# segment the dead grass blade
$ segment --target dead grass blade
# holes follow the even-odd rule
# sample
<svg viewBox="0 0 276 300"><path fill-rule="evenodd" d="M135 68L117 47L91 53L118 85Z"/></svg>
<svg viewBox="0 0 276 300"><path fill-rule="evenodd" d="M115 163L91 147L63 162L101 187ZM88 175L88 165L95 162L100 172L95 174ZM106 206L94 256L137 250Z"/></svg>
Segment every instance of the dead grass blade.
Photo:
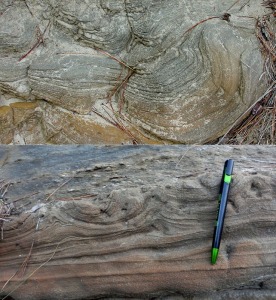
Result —
<svg viewBox="0 0 276 300"><path fill-rule="evenodd" d="M266 92L238 118L217 144L275 144L275 117L276 95L276 67L275 63L276 59L276 41L275 34L270 23L271 13L257 19L256 24L256 36L259 41L261 50L264 57L264 70L260 80L262 80L266 83L268 87ZM271 9L274 16L276 12L276 1L270 1L263 1L263 5Z"/></svg>
<svg viewBox="0 0 276 300"><path fill-rule="evenodd" d="M13 293L21 286L31 277L40 269L45 265L53 258L57 251L59 246L64 240L63 240L59 242L51 256L43 263L32 272L24 279L13 289L3 298L1 299L3 300L7 299ZM8 280L10 281L15 275ZM6 284L5 285L6 287Z"/></svg>

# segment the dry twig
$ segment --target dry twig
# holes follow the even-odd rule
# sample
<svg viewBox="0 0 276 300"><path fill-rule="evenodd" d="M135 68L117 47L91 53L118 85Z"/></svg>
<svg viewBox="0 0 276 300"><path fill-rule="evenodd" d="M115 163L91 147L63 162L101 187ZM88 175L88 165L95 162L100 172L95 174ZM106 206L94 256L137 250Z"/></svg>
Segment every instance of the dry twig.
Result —
<svg viewBox="0 0 276 300"><path fill-rule="evenodd" d="M70 178L64 182L53 191L45 200L46 201L48 201L58 190L74 178L72 177Z"/></svg>
<svg viewBox="0 0 276 300"><path fill-rule="evenodd" d="M35 240L35 236L32 241L32 243L29 251L28 254L24 260L20 267L6 282L3 286L1 290L2 291L3 291L10 281L17 275L20 277L23 277L25 273L27 266L31 256ZM39 225L40 219L38 219L38 220L35 231L37 231Z"/></svg>
<svg viewBox="0 0 276 300"><path fill-rule="evenodd" d="M109 123L117 128L122 131L130 137L133 143L134 144L138 144L140 143L137 139L132 133L126 126L123 121L123 119L122 115L116 112L113 107L111 103L109 107L104 104L102 104L103 110L104 111L103 113L98 110L97 108L93 107L92 108L92 112L93 112Z"/></svg>
<svg viewBox="0 0 276 300"><path fill-rule="evenodd" d="M46 32L49 27L50 23L50 21L49 21L46 27L42 33L41 32L39 28L38 29L38 36L37 41L27 53L20 57L18 61L20 62L21 61L27 57L32 51L38 47L39 47L39 45L44 43L44 36Z"/></svg>
<svg viewBox="0 0 276 300"><path fill-rule="evenodd" d="M1 240L5 239L4 238L4 230L3 225L5 221L10 221L10 219L9 217L13 208L13 204L7 204L5 201L5 196L11 184L10 182L6 183L3 180L0 184L2 184L0 187L0 222L1 236Z"/></svg>
<svg viewBox="0 0 276 300"><path fill-rule="evenodd" d="M61 241L60 241L57 245L54 251L50 257L49 259L48 259L38 267L32 272L24 279L13 289L3 298L1 299L4 300L6 299L14 292L22 285L32 276L40 269L45 265L53 258L57 251L59 246L65 239ZM13 278L9 279L10 280ZM5 285L6 287L6 284Z"/></svg>
<svg viewBox="0 0 276 300"><path fill-rule="evenodd" d="M275 117L276 95L276 67L275 63L276 59L276 40L274 32L270 24L270 16L267 15L257 19L256 26L256 35L260 43L261 50L265 59L263 76L259 79L265 80L268 87L267 91L244 113L238 119L221 139L218 143L219 144L223 142L229 144L275 144ZM272 9L274 16L276 11L276 0L263 1L263 5L271 9Z"/></svg>

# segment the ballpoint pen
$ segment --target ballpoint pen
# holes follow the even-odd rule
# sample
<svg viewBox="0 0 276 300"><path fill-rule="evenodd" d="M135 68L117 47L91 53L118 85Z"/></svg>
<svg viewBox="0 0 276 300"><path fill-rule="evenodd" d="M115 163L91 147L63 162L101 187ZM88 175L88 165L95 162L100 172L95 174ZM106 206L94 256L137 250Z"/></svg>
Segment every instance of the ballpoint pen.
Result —
<svg viewBox="0 0 276 300"><path fill-rule="evenodd" d="M222 234L224 221L226 210L227 202L232 175L233 167L235 162L231 159L225 161L221 182L219 194L219 202L216 221L214 232L212 247L211 258L211 263L214 264L216 263L218 255L220 243Z"/></svg>

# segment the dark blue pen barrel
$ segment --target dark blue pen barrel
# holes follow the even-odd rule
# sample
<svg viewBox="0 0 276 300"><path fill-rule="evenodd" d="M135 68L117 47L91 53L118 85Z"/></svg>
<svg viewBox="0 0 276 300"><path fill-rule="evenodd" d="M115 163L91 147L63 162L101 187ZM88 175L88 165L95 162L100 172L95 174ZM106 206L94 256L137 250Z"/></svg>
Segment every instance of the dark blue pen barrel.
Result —
<svg viewBox="0 0 276 300"><path fill-rule="evenodd" d="M221 196L219 208L217 217L214 235L212 248L219 248L222 234L224 221L225 215L226 214L227 200L229 191L229 187L230 185L226 183L224 183L224 192Z"/></svg>
<svg viewBox="0 0 276 300"><path fill-rule="evenodd" d="M217 217L216 222L213 239L212 246L211 264L215 264L217 260L222 234L227 205L227 201L229 192L230 185L232 178L232 174L234 163L235 162L231 159L225 161L222 177L220 186L219 197L219 206L217 212Z"/></svg>
<svg viewBox="0 0 276 300"><path fill-rule="evenodd" d="M224 173L228 175L231 175L233 171L234 163L235 162L231 159L230 159L225 162L225 166Z"/></svg>

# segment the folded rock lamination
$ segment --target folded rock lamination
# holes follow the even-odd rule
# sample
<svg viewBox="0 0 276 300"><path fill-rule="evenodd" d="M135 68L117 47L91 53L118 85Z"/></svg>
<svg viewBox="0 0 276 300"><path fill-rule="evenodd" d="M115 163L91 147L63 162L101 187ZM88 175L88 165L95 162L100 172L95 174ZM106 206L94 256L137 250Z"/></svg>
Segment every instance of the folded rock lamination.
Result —
<svg viewBox="0 0 276 300"><path fill-rule="evenodd" d="M91 114L92 108L102 102L110 103L110 96L115 94L111 101L119 101L122 115L130 120L136 126L154 138L180 143L203 143L217 138L222 135L247 108L258 99L265 90L259 79L263 71L263 60L255 33L255 18L267 13L259 0L251 1L250 8L244 0L231 7L228 1L197 1L179 0L171 2L146 0L138 1L119 0L99 1L60 1L48 0L43 3L43 7L34 1L27 1L27 6L17 0L11 4L7 2L1 4L1 21L0 38L2 42L0 49L0 89L5 99L15 97L20 101L46 101L48 105L65 109L68 114L79 114L91 123L97 124L98 117ZM15 39L16 28L12 26L13 18L20 16L20 38ZM45 104L40 105L43 122L49 121L49 110L44 111ZM24 57L40 38L46 28L43 42ZM76 140L81 143L87 142L87 132L82 132ZM66 137L72 135L70 128L63 128L63 132ZM103 136L101 142L109 142L111 136ZM27 135L21 123L20 135ZM9 105L9 101L2 101L2 105ZM230 14L229 18L223 17L226 12ZM9 127L17 128L18 124Z"/></svg>

